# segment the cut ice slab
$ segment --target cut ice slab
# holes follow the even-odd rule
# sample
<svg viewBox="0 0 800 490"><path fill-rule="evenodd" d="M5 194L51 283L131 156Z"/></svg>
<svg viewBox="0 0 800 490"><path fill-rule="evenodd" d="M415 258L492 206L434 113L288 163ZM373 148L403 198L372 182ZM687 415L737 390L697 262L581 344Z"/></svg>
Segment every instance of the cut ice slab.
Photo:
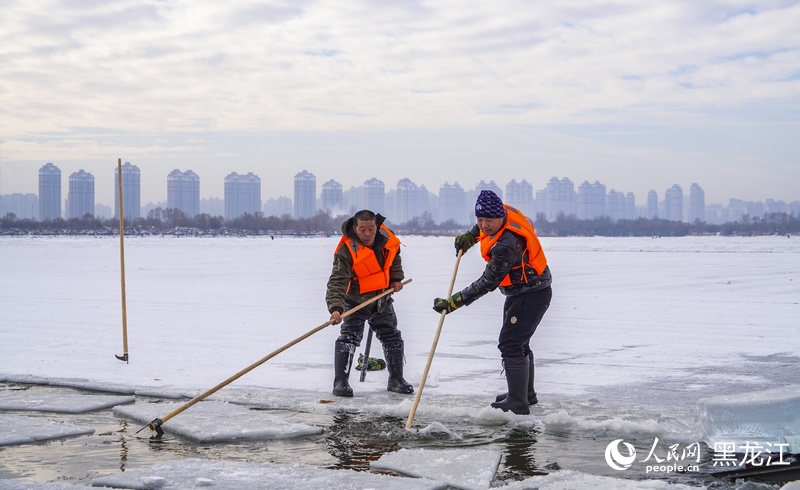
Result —
<svg viewBox="0 0 800 490"><path fill-rule="evenodd" d="M104 409L123 404L135 402L135 398L131 396L117 396L86 394L67 394L47 393L27 391L0 391L0 410L35 411L61 413L80 413Z"/></svg>
<svg viewBox="0 0 800 490"><path fill-rule="evenodd" d="M699 416L704 441L713 450L716 444L735 444L736 453L745 453L747 447L761 446L775 455L781 453L800 453L800 386L795 385L783 388L702 399L698 401Z"/></svg>
<svg viewBox="0 0 800 490"><path fill-rule="evenodd" d="M263 411L251 410L243 406L222 402L206 401L195 404L166 421L162 427L165 432L175 434L199 442L212 442L238 440L254 440L277 439L300 437L321 433L321 428L291 421L269 414ZM157 418L165 416L185 404L177 403L149 403L118 406L114 408L114 413L148 424Z"/></svg>
<svg viewBox="0 0 800 490"><path fill-rule="evenodd" d="M490 487L500 462L501 456L500 451L480 450L461 450L451 449L441 450L419 449L401 449L397 451L384 454L376 461L370 462L370 471L389 471L399 474L422 478L428 478L446 483L450 487L464 489L486 489Z"/></svg>
<svg viewBox="0 0 800 490"><path fill-rule="evenodd" d="M85 490L90 487L83 485L67 483L49 482L33 482L25 480L2 480L0 483L0 487L4 490Z"/></svg>
<svg viewBox="0 0 800 490"><path fill-rule="evenodd" d="M203 487L243 490L268 488L272 490L293 490L298 488L336 490L370 489L393 490L438 490L447 488L444 483L423 479L404 478L386 475L379 475L349 470L337 470L306 467L277 465L270 463L261 463L257 465L244 463L193 459L183 459L170 461L146 468L128 469L123 473L97 478L92 481L92 486L107 486L117 488L140 489L181 489Z"/></svg>
<svg viewBox="0 0 800 490"><path fill-rule="evenodd" d="M23 444L93 434L94 428L80 426L34 417L5 414L0 414L0 446Z"/></svg>

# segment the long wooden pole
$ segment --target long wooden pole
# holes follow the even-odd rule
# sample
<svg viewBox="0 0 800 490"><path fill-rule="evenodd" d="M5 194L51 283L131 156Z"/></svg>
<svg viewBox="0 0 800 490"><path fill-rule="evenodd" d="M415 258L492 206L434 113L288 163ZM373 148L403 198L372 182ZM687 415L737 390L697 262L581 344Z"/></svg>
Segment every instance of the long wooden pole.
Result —
<svg viewBox="0 0 800 490"><path fill-rule="evenodd" d="M250 371L261 365L278 354L284 351L328 326L334 323L332 319L318 326L292 341L279 348L256 362L252 364L203 393L197 396L183 405L175 409L163 417L155 419L146 426L138 430L137 433L144 429L145 427L149 427L156 432L159 437L164 433L160 426L165 422L226 386ZM389 288L376 296L343 313L340 318L346 317L385 296L393 292L393 288ZM410 283L413 279L408 279L402 282L403 285Z"/></svg>
<svg viewBox="0 0 800 490"><path fill-rule="evenodd" d="M429 354L427 362L423 372L419 388L418 389L405 426L406 429L410 429L421 397L435 352L447 311L442 311L439 322ZM463 252L462 250L459 250L452 277L447 294L446 299L451 297L459 265Z"/></svg>
<svg viewBox="0 0 800 490"><path fill-rule="evenodd" d="M123 201L122 170L121 159L118 159L118 199L119 227L120 249L121 285L122 324L123 348L123 356L114 355L116 358L127 363L129 362L127 335L126 296L125 277L124 246L124 224Z"/></svg>

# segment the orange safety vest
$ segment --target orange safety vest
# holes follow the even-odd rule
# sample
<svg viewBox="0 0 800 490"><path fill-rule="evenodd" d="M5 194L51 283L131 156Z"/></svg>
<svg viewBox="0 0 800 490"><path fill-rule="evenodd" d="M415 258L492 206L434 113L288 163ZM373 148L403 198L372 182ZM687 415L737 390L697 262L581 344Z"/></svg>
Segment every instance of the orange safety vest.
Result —
<svg viewBox="0 0 800 490"><path fill-rule="evenodd" d="M481 231L478 239L481 243L481 253L486 262L490 261L490 251L505 230L512 232L526 239L526 249L522 256L522 261L519 265L515 265L511 270L521 268L523 280L527 283L524 265L530 265L540 276L544 271L547 264L546 258L537 236L534 230L534 226L530 219L517 209L504 203L507 218L504 227L492 236L487 235ZM510 275L506 275L498 286L511 286Z"/></svg>
<svg viewBox="0 0 800 490"><path fill-rule="evenodd" d="M386 254L382 270L373 250L364 246L355 239L343 236L336 248L337 251L344 243L350 252L353 262L353 271L358 280L361 294L388 288L390 279L390 268L400 249L400 240L384 224L379 228L388 234L388 240L384 247Z"/></svg>

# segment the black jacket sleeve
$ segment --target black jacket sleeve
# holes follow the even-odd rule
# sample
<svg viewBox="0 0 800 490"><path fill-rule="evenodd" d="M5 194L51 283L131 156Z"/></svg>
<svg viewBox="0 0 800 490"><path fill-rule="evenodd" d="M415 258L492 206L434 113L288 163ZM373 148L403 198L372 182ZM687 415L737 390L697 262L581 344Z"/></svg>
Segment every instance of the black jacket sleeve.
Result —
<svg viewBox="0 0 800 490"><path fill-rule="evenodd" d="M506 275L510 272L518 257L522 258L517 251L519 246L518 241L520 239L510 232L504 231L502 236L494 245L490 251L490 259L485 268L480 278L479 278L460 292L465 305L468 305L487 293L495 290Z"/></svg>

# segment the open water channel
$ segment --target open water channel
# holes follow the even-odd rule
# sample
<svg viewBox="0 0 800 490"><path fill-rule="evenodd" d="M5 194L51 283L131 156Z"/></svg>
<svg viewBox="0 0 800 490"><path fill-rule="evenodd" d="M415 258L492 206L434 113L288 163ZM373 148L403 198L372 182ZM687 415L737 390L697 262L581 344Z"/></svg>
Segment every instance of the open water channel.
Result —
<svg viewBox="0 0 800 490"><path fill-rule="evenodd" d="M57 482L90 485L95 478L180 458L194 458L255 463L263 462L324 468L369 471L370 462L378 459L382 454L404 448L471 448L500 451L502 458L493 486L562 469L569 469L591 474L642 480L654 479L718 489L755 488L768 489L780 487L780 482L765 483L721 478L709 474L712 455L706 446L702 447L700 471L647 474L643 465L624 472L614 471L607 465L603 455L609 439L587 431L513 427L508 425L476 425L472 420L446 421L447 429L462 436L454 439L446 434L424 436L404 429L405 420L361 410L334 410L311 413L291 410L272 410L282 418L324 428L319 435L281 440L199 443L166 433L162 438L154 438L149 428L137 433L143 424L115 415L110 408L81 414L30 412L4 412L92 427L95 434L47 442L0 447L0 478L40 482ZM0 389L49 393L74 393L80 391L71 388L17 384L0 384ZM646 454L653 438L631 441L639 453ZM154 402L153 398L137 397L137 402ZM662 440L665 447L678 441ZM579 408L574 405L569 408L573 413Z"/></svg>

